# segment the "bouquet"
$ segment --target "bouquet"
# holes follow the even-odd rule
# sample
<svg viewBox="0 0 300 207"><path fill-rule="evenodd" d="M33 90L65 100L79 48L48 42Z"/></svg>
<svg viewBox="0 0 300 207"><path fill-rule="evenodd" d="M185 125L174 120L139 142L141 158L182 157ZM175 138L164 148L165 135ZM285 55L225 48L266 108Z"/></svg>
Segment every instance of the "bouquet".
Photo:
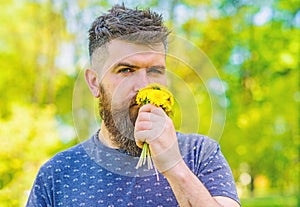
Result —
<svg viewBox="0 0 300 207"><path fill-rule="evenodd" d="M174 99L172 93L165 87L157 83L153 83L155 84L150 84L144 88L140 89L138 92L136 99L136 103L140 106L147 104L151 104L162 108L166 113L169 117L172 113L172 107L174 103ZM148 143L145 142L138 162L136 168L137 169L142 166L146 164L146 161L148 164L148 169L152 169L153 167L151 156L151 154ZM158 180L158 174L156 169L155 167L157 178Z"/></svg>

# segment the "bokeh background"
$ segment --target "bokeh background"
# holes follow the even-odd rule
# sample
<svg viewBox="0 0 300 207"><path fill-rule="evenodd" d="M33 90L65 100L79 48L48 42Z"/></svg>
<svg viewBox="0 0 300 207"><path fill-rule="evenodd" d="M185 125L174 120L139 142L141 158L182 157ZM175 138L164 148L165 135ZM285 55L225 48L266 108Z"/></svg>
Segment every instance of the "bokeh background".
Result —
<svg viewBox="0 0 300 207"><path fill-rule="evenodd" d="M275 207L280 206L291 207L300 206L300 167L299 163L300 151L299 133L300 119L299 115L300 109L300 0L294 0L169 0L165 1L153 0L134 1L126 0L125 4L131 7L150 8L163 14L173 33L189 40L207 55L217 70L226 96L226 104L221 105L226 111L226 120L224 129L219 143L233 171L243 206L248 207ZM88 64L87 31L94 17L106 11L112 5L122 1L71 0L0 0L0 141L1 145L0 156L0 206L24 206L29 192L39 167L56 153L80 142L74 128L72 105L74 85L81 70ZM211 111L200 81L193 80L193 76L189 76L195 89L199 94L198 108L202 111ZM205 133L200 126L198 133ZM90 94L81 94L83 99ZM191 57L198 54L188 53ZM86 116L83 110L82 117Z"/></svg>

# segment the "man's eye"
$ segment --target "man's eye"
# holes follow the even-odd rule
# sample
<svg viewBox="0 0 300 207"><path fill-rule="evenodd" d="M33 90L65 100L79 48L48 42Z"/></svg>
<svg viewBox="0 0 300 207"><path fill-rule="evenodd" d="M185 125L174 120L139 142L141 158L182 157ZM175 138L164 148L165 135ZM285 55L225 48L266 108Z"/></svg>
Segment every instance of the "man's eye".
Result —
<svg viewBox="0 0 300 207"><path fill-rule="evenodd" d="M118 73L121 73L126 74L134 71L132 70L134 69L128 68L123 68L119 70L118 69Z"/></svg>
<svg viewBox="0 0 300 207"><path fill-rule="evenodd" d="M164 70L156 68L149 68L147 72L150 73L163 74L164 74Z"/></svg>

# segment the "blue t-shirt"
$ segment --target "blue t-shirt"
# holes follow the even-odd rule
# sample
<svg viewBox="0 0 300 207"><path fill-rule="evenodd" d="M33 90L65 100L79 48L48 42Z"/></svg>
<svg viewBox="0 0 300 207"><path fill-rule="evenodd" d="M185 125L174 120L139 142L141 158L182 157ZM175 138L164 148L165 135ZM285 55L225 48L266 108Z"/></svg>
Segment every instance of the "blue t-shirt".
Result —
<svg viewBox="0 0 300 207"><path fill-rule="evenodd" d="M160 173L158 182L154 169L148 170L147 166L137 169L135 167L138 161L138 157L134 157L127 154L120 150L109 148L103 145L98 139L96 134L89 139L65 151L58 153L41 167L32 188L28 199L27 206L53 207L61 206L65 207L74 206L83 206L90 207L103 206L118 207L129 206L158 207L167 206L169 207L178 206L176 199L166 178ZM198 177L208 190L212 196L223 196L231 198L239 202L232 174L227 162L221 152L218 143L207 137L196 134L187 134L177 133L178 141L181 154L184 160L193 173Z"/></svg>

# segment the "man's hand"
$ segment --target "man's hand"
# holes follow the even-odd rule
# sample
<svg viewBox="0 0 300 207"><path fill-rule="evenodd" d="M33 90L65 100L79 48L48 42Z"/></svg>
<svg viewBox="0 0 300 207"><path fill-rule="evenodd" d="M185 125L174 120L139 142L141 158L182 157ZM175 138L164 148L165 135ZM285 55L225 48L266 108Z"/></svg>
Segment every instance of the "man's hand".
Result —
<svg viewBox="0 0 300 207"><path fill-rule="evenodd" d="M142 149L144 142L147 142L149 145L152 158L156 167L161 173L165 172L169 170L175 166L181 161L183 161L178 147L178 143L174 126L172 121L161 108L155 106L150 104L148 104L141 107L135 124L135 137L137 145Z"/></svg>

